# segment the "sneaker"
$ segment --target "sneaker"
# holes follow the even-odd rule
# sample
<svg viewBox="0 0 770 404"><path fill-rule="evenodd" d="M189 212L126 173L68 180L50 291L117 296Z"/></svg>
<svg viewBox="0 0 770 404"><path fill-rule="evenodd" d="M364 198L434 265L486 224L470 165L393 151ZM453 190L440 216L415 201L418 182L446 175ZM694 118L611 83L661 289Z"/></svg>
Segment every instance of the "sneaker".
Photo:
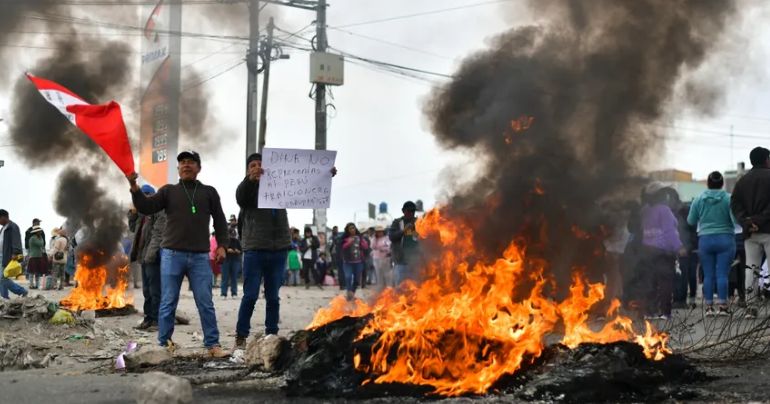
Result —
<svg viewBox="0 0 770 404"><path fill-rule="evenodd" d="M707 317L711 317L716 315L716 313L714 310L713 306L708 306L705 311L705 316Z"/></svg>
<svg viewBox="0 0 770 404"><path fill-rule="evenodd" d="M212 347L208 349L208 355L213 358L224 358L230 356L230 354L223 350L220 346L217 345Z"/></svg>
<svg viewBox="0 0 770 404"><path fill-rule="evenodd" d="M732 315L732 313L728 308L727 306L721 306L718 308L717 315L717 316L721 316L728 317Z"/></svg>
<svg viewBox="0 0 770 404"><path fill-rule="evenodd" d="M748 319L753 319L757 317L757 309L755 308L748 308L746 309L745 318Z"/></svg>
<svg viewBox="0 0 770 404"><path fill-rule="evenodd" d="M661 315L657 317L657 319L664 320L669 320L671 316L670 314L661 314Z"/></svg>
<svg viewBox="0 0 770 404"><path fill-rule="evenodd" d="M241 349L246 349L246 343L247 337L236 336L235 341L234 350Z"/></svg>

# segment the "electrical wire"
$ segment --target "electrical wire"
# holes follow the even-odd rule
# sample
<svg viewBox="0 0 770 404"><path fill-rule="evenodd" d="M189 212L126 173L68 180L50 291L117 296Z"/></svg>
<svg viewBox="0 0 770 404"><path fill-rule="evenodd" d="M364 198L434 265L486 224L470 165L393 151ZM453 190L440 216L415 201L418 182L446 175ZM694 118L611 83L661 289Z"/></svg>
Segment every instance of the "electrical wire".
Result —
<svg viewBox="0 0 770 404"><path fill-rule="evenodd" d="M422 12L377 19L351 23L336 25L335 28L346 28L350 27L374 24L393 21L406 19L423 16L444 13L453 11L499 3L510 2L515 0L493 0L487 1L442 9L438 9ZM327 28L334 28L330 26Z"/></svg>
<svg viewBox="0 0 770 404"><path fill-rule="evenodd" d="M424 54L430 56L446 60L453 60L455 59L445 56L441 55L428 51L393 42L369 36L361 34L340 28L330 26L329 29L345 33L349 35L355 36L372 41L377 42L418 53Z"/></svg>

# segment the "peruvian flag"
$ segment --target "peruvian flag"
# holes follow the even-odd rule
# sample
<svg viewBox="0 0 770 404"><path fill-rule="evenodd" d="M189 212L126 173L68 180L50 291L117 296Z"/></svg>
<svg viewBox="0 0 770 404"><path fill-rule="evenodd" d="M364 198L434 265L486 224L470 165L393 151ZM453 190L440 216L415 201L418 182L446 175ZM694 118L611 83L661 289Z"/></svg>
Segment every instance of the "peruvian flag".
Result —
<svg viewBox="0 0 770 404"><path fill-rule="evenodd" d="M61 112L72 124L76 126L104 150L126 176L134 172L134 161L121 111L120 105L114 101L105 104L97 105L90 105L80 97L68 89L52 81L40 78L27 73L28 77L47 101Z"/></svg>

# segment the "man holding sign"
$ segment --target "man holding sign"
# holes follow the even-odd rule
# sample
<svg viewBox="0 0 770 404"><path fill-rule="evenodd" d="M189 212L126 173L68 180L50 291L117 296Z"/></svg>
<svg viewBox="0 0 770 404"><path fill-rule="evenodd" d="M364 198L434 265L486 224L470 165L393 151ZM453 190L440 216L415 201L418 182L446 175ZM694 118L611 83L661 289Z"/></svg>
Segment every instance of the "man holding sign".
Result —
<svg viewBox="0 0 770 404"><path fill-rule="evenodd" d="M287 256L292 243L286 207L305 208L328 207L332 177L337 173L334 167L334 152L302 150L264 149L265 155L269 156L264 169L262 154L254 153L247 158L247 174L236 190L236 199L240 209L238 223L244 257L243 268L244 279L243 296L239 310L236 331L235 349L244 349L251 328L250 323L263 277L266 303L265 334L277 334L280 303L279 290L283 280ZM317 152L332 153L331 158L320 158ZM313 177L329 178L325 184Z"/></svg>

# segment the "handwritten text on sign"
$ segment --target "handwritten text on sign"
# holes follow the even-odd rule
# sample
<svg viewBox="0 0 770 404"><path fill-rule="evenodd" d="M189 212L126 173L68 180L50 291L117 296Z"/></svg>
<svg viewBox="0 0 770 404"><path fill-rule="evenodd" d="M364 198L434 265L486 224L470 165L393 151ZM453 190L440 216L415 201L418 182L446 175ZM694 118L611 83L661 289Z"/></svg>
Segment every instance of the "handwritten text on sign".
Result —
<svg viewBox="0 0 770 404"><path fill-rule="evenodd" d="M326 208L330 206L331 183L332 175L331 171L335 164L336 151L288 149L264 148L263 153L262 167L264 172L260 180L258 202L259 208L286 208L295 209Z"/></svg>

